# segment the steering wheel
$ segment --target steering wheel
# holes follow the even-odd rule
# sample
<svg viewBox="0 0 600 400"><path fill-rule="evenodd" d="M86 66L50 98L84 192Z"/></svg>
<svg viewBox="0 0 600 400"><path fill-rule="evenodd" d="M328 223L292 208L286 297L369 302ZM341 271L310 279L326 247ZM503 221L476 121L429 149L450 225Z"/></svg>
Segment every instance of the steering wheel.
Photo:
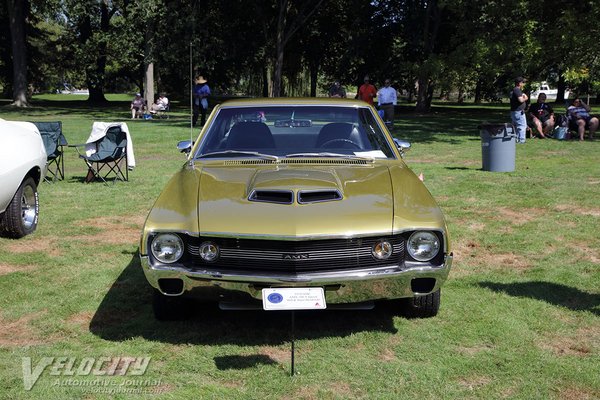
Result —
<svg viewBox="0 0 600 400"><path fill-rule="evenodd" d="M361 150L362 148L361 146L349 139L341 138L335 138L337 139L332 139L323 143L320 147L322 148L326 148L328 146L327 145L338 142L344 143L348 143L355 147L357 148L355 149Z"/></svg>

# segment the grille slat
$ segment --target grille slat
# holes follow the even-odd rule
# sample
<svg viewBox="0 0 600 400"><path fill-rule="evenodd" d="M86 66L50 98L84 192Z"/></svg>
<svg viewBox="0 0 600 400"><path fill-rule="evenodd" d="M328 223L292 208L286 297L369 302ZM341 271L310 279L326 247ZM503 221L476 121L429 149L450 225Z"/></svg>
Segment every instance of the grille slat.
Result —
<svg viewBox="0 0 600 400"><path fill-rule="evenodd" d="M201 238L185 237L187 256L193 265L203 269L208 267L224 271L265 272L292 273L305 272L321 272L348 269L360 269L373 267L403 264L405 244L404 239L400 236L383 237L336 239L301 241L287 241L244 239L214 238L203 237ZM202 261L199 256L199 245L205 241L212 241L220 247L221 256L217 262L208 264ZM372 247L378 240L386 238L393 244L393 253L389 260L376 260L371 254Z"/></svg>

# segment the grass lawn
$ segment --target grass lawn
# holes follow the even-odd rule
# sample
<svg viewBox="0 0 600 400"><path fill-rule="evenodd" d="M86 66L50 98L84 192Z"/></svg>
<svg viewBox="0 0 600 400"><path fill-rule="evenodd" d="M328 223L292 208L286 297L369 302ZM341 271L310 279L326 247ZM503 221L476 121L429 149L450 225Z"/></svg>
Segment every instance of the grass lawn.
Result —
<svg viewBox="0 0 600 400"><path fill-rule="evenodd" d="M496 173L481 171L481 143L477 126L485 121L508 121L507 106L463 107L436 107L431 115L416 115L407 109L398 113L394 135L413 142L405 161L418 174L423 172L427 186L446 213L456 262L443 291L439 316L422 320L405 320L390 306L369 311L301 312L296 315L296 376L290 378L290 314L270 312L224 312L202 305L187 322L155 322L151 309L151 291L143 276L137 254L139 234L146 215L167 180L185 161L174 144L191 136L186 104L175 104L170 120L129 120L129 96L113 96L108 108L90 108L79 98L55 95L38 97L31 108L16 111L0 101L0 119L42 121L62 120L64 134L71 144L86 142L93 121L127 121L133 139L137 166L130 174L130 182L111 185L81 183L87 170L72 148L66 151L66 180L40 186L41 215L37 232L21 240L0 240L0 399L192 398L201 399L394 399L433 398L600 399L600 138L593 142L533 140L517 147L516 172ZM145 375L111 375L108 366L122 356L117 372L130 357L151 357ZM98 361L107 356L98 376L66 375L59 362L74 362L73 371L90 359ZM52 366L45 368L31 390L24 390L23 361L30 358L32 371L46 357L54 357Z"/></svg>

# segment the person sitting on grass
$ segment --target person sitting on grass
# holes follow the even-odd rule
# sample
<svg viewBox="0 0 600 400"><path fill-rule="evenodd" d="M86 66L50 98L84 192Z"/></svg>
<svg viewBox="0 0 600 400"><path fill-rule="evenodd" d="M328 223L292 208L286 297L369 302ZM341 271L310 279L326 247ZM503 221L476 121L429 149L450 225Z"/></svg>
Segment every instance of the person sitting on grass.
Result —
<svg viewBox="0 0 600 400"><path fill-rule="evenodd" d="M589 139L593 140L595 131L597 130L600 122L598 118L590 115L591 108L579 98L575 98L571 106L568 107L567 112L569 120L569 128L578 132L580 141L584 140L585 129L589 129Z"/></svg>
<svg viewBox="0 0 600 400"><path fill-rule="evenodd" d="M548 134L552 131L555 125L554 112L551 106L545 102L547 97L545 93L540 93L536 103L530 106L529 111L533 127L537 132L536 136L540 138L546 138Z"/></svg>

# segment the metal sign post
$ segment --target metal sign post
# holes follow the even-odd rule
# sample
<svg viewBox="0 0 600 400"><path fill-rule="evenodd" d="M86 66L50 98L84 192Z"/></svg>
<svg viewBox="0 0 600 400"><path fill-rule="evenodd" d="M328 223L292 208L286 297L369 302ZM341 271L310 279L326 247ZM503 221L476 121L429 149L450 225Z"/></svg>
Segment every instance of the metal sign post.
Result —
<svg viewBox="0 0 600 400"><path fill-rule="evenodd" d="M291 310L291 376L295 376L295 310L312 310L325 309L326 307L324 292L323 288L319 287L311 287L307 288L266 288L262 290L263 306L263 310Z"/></svg>

